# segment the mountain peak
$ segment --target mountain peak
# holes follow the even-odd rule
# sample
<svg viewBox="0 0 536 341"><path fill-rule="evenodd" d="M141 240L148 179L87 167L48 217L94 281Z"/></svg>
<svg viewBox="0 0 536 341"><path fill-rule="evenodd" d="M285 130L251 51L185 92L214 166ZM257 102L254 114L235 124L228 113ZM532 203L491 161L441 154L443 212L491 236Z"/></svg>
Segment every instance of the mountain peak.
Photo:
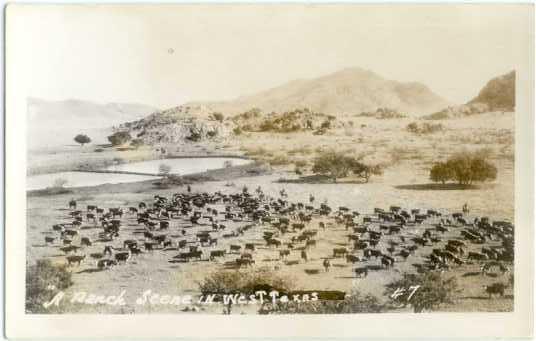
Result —
<svg viewBox="0 0 536 341"><path fill-rule="evenodd" d="M317 112L322 112L328 114L358 114L362 112L371 112L381 108L388 108L413 115L422 114L436 111L448 105L446 101L434 93L425 85L415 82L404 83L385 79L372 71L357 67L350 67L316 78L294 80L273 88L251 95L243 96L231 101L221 102L195 103L205 105L212 110L232 114L240 113L253 108L258 108L265 112L283 112L305 107Z"/></svg>

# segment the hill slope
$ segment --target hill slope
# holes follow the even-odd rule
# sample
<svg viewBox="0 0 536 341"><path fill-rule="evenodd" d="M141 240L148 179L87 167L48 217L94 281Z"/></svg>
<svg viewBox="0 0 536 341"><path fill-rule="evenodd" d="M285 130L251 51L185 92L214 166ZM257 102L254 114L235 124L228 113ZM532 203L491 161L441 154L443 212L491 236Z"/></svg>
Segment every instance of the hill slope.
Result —
<svg viewBox="0 0 536 341"><path fill-rule="evenodd" d="M467 104L480 103L488 105L490 111L514 111L515 105L515 71L512 71L504 75L494 78L488 82L475 98Z"/></svg>
<svg viewBox="0 0 536 341"><path fill-rule="evenodd" d="M308 108L313 111L329 114L348 113L353 114L374 111L380 108L389 108L415 115L433 112L445 107L448 103L424 85L416 82L404 83L391 80L387 80L372 72L358 68L349 68L319 78L304 80L295 80L278 87L267 90L253 95L240 97L235 100L224 102L196 102L189 105L205 107L207 111L218 111L229 114L237 114L253 108L258 108L265 112L280 112L289 111L299 108Z"/></svg>
<svg viewBox="0 0 536 341"><path fill-rule="evenodd" d="M456 106L451 106L423 118L427 119L445 119L496 111L511 112L515 112L515 69L507 74L496 77L487 82L476 97L465 104Z"/></svg>
<svg viewBox="0 0 536 341"><path fill-rule="evenodd" d="M48 147L70 144L74 144L73 137L79 133L89 134L93 141L99 143L106 142L101 135L105 134L104 130L114 125L141 118L157 110L156 108L140 104L122 103L115 103L101 104L88 101L77 100L53 101L31 98L28 102L28 140L29 148Z"/></svg>

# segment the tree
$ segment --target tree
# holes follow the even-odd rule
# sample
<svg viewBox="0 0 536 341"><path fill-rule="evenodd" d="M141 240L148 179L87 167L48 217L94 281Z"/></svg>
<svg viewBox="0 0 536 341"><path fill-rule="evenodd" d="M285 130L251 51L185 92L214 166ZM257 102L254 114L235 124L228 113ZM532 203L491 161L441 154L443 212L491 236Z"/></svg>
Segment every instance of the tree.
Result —
<svg viewBox="0 0 536 341"><path fill-rule="evenodd" d="M440 162L435 164L430 171L430 179L435 182L440 182L444 183L450 180L456 181L461 185L470 185L474 182L481 182L496 179L497 173L497 168L487 160L488 154L481 152L470 153L465 152L456 155L450 158L445 162Z"/></svg>
<svg viewBox="0 0 536 341"><path fill-rule="evenodd" d="M108 138L109 142L114 146L121 145L130 141L131 140L131 136L128 132L124 131L120 131L108 136Z"/></svg>
<svg viewBox="0 0 536 341"><path fill-rule="evenodd" d="M367 183L369 180L371 175L380 175L382 172L380 166L369 166L359 161L359 158L354 158L339 152L329 151L321 154L319 157L315 158L312 169L312 172L316 174L322 174L327 175L332 178L335 183L336 179L346 177L351 172L359 177L363 178Z"/></svg>
<svg viewBox="0 0 536 341"><path fill-rule="evenodd" d="M374 166L370 166L360 162L354 159L352 172L356 175L362 178L368 183L369 180L372 175L380 175L382 174L382 170L380 166L378 165Z"/></svg>
<svg viewBox="0 0 536 341"><path fill-rule="evenodd" d="M430 171L430 180L434 181L435 182L440 182L444 184L446 183L444 182L451 180L453 177L453 173L451 168L449 168L447 164L443 162L438 162L436 163L435 163Z"/></svg>
<svg viewBox="0 0 536 341"><path fill-rule="evenodd" d="M313 173L318 174L328 175L335 183L337 178L346 177L354 165L354 159L343 154L338 152L330 151L331 152L326 152L314 159L312 170Z"/></svg>
<svg viewBox="0 0 536 341"><path fill-rule="evenodd" d="M387 285L385 294L390 297L395 305L404 307L408 305L412 306L415 313L420 313L427 310L432 311L442 304L453 304L454 296L458 291L458 285L455 277L446 278L440 272L427 272L423 274L404 273L401 279L393 281Z"/></svg>
<svg viewBox="0 0 536 341"><path fill-rule="evenodd" d="M74 137L74 141L78 143L82 146L87 143L90 143L91 141L91 140L87 135L83 134L79 134Z"/></svg>

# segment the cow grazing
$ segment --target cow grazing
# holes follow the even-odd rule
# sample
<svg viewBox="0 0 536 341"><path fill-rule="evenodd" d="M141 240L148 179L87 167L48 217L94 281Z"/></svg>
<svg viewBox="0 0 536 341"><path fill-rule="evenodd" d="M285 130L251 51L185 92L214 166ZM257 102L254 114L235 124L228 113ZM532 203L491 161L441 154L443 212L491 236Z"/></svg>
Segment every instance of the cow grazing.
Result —
<svg viewBox="0 0 536 341"><path fill-rule="evenodd" d="M502 283L493 283L493 284L485 286L484 287L486 292L489 296L490 300L493 294L497 294L501 296L502 298L504 295L505 290L507 287L508 286Z"/></svg>
<svg viewBox="0 0 536 341"><path fill-rule="evenodd" d="M73 255L71 256L67 256L66 258L69 266L74 263L77 263L79 266L83 260L84 260L86 256L84 255L81 256L77 255Z"/></svg>

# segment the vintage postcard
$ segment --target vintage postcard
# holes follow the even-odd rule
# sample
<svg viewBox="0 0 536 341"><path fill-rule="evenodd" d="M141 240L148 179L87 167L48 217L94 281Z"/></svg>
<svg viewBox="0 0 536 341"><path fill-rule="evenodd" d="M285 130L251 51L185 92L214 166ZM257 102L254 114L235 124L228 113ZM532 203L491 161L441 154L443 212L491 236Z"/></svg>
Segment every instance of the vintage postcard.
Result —
<svg viewBox="0 0 536 341"><path fill-rule="evenodd" d="M534 7L530 4L425 4L290 4L44 5L12 4L6 10L6 332L9 337L383 337L526 337L532 335L534 59Z"/></svg>

